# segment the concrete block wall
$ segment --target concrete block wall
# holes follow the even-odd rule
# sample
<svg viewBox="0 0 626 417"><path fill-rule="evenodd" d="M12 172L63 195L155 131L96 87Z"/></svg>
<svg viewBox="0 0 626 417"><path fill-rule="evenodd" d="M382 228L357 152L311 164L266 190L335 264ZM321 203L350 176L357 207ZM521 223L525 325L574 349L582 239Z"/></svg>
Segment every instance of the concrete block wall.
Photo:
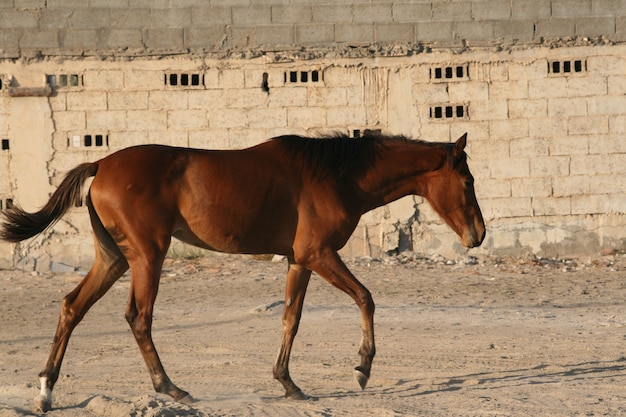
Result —
<svg viewBox="0 0 626 417"><path fill-rule="evenodd" d="M246 147L283 133L316 134L339 131L355 136L367 129L435 141L452 141L468 131L470 164L489 231L484 245L471 253L497 256L530 254L562 257L626 249L625 133L626 47L623 42L626 12L620 0L538 0L529 2L467 1L286 2L239 0L228 2L187 1L183 2L128 0L79 2L66 0L21 2L10 0L0 2L0 167L0 203L5 207L14 200L31 211L42 205L67 170L84 160L95 160L124 147L145 142L222 149ZM409 197L365 215L343 253L347 256L378 255L405 250L456 257L467 253L421 197ZM90 227L85 208L78 207L44 236L16 246L0 242L0 266L47 270L53 261L86 268L92 260ZM21 88L44 94L20 96Z"/></svg>
<svg viewBox="0 0 626 417"><path fill-rule="evenodd" d="M183 146L225 149L247 147L283 133L317 134L338 131L354 136L368 129L433 141L453 141L468 131L470 166L475 177L478 197L489 229L486 243L472 253L490 255L570 256L596 253L608 249L626 250L626 143L625 90L626 80L626 45L536 48L497 52L483 50L458 53L443 51L406 57L391 57L368 60L326 58L283 63L257 59L170 59L124 62L90 60L0 64L0 72L18 80L54 84L52 97L14 97L4 92L0 95L5 123L2 127L11 145L0 162L9 175L0 197L4 200L15 198L31 210L43 204L65 172L81 161L98 159L116 150L140 143L162 143ZM343 253L347 256L377 255L405 250L456 257L466 253L453 233L437 217L421 197L409 197L365 215ZM27 268L47 268L51 260L86 267L91 260L90 229L85 209L78 207L47 235L12 249L0 244L11 256L5 262ZM12 113L25 99L49 109L45 120L32 126L31 114ZM14 143L15 129L28 131L31 142L45 150L33 155ZM35 162L37 157L48 172L34 179L32 171L15 169Z"/></svg>
<svg viewBox="0 0 626 417"><path fill-rule="evenodd" d="M385 44L424 45L428 47L448 47L513 44L539 44L565 38L602 37L609 41L623 42L626 37L625 23L626 7L622 0L526 0L522 1L464 0L451 2L444 0L366 0L343 2L308 0L289 1L261 0L214 1L192 0L182 2L130 0L108 1L39 0L33 1L5 0L0 3L0 58L36 58L42 56L152 56L160 54L208 53L228 54L254 50L258 53L305 48L369 47L372 51L394 53L392 49L378 49Z"/></svg>

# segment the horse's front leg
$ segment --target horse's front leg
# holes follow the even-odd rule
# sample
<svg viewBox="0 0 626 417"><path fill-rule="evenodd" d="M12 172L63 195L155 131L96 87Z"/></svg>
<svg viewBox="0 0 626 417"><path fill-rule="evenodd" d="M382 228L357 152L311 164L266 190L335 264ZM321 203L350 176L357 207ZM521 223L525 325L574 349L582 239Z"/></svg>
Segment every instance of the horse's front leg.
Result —
<svg viewBox="0 0 626 417"><path fill-rule="evenodd" d="M281 382L285 389L285 397L293 399L306 399L306 397L290 377L288 366L293 342L298 330L304 299L311 274L311 270L296 264L290 259L287 279L284 310L282 322L283 322L283 331L281 343L278 355L276 359L273 371L274 378Z"/></svg>
<svg viewBox="0 0 626 417"><path fill-rule="evenodd" d="M373 360L376 353L374 333L374 318L375 305L368 289L359 282L346 266L335 251L329 249L321 252L316 256L311 257L307 266L316 272L326 280L352 297L360 309L362 324L362 335L359 352L361 359L361 365L355 368L355 377L361 389L364 389L369 379Z"/></svg>

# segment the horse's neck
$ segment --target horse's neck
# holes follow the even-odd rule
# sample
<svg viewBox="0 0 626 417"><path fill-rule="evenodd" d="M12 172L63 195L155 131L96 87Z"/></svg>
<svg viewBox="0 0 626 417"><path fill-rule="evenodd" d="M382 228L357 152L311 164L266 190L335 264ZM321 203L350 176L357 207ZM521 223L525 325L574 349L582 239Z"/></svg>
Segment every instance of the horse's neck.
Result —
<svg viewBox="0 0 626 417"><path fill-rule="evenodd" d="M360 180L359 188L363 191L364 199L363 203L365 212L411 194L423 195L422 190L425 190L428 176L423 174L439 169L446 160L446 150L442 147L435 147L409 143L396 145L383 149L372 166Z"/></svg>

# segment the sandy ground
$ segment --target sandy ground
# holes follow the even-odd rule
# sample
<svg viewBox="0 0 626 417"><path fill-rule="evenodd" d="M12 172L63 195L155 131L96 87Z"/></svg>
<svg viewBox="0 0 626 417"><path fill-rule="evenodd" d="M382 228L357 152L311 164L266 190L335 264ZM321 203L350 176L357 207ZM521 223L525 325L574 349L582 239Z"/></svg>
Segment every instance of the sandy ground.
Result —
<svg viewBox="0 0 626 417"><path fill-rule="evenodd" d="M307 297L300 331L293 348L291 376L312 399L305 401L286 400L271 371L279 343L286 262L273 262L246 257L210 254L194 260L167 260L155 311L154 339L166 369L174 382L200 400L191 406L176 404L152 390L149 376L123 315L130 279L125 275L103 299L95 305L73 334L54 394L54 405L48 416L424 416L626 416L626 378L625 337L626 255L618 254L569 260L468 258L456 261L407 255L382 260L360 259L347 261L351 269L372 292L376 303L377 354L368 388L361 392L351 373L359 361L360 314L350 298L314 275ZM33 401L39 387L37 376L47 356L63 296L77 284L81 274L36 274L6 270L0 272L0 416L37 416Z"/></svg>

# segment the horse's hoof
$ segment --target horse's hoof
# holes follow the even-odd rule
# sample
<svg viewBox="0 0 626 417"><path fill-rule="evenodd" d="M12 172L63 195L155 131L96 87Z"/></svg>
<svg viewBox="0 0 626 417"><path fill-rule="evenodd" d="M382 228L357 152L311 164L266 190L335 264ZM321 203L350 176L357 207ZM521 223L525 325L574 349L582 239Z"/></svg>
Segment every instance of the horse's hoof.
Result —
<svg viewBox="0 0 626 417"><path fill-rule="evenodd" d="M199 401L191 396L192 395L187 394L187 395L177 400L177 402L182 404L189 405L190 405Z"/></svg>
<svg viewBox="0 0 626 417"><path fill-rule="evenodd" d="M361 389L364 390L368 382L369 378L370 377L363 372L363 371L358 368L356 368L354 372L354 376Z"/></svg>
<svg viewBox="0 0 626 417"><path fill-rule="evenodd" d="M304 394L301 390L298 390L294 392L289 394L286 394L285 397L290 400L298 400L296 401L308 400L311 398L310 397Z"/></svg>
<svg viewBox="0 0 626 417"><path fill-rule="evenodd" d="M41 412L46 413L52 409L52 405L51 401L47 397L43 395L40 395L34 399L35 404L36 406Z"/></svg>

